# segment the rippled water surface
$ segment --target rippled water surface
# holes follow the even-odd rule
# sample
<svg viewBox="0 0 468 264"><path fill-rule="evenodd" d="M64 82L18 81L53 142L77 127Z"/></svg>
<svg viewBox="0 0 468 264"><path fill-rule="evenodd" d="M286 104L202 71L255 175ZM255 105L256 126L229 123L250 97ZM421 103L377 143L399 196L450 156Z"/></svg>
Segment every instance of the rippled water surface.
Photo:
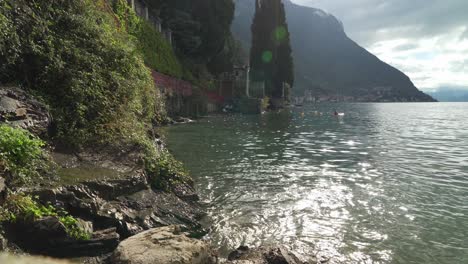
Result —
<svg viewBox="0 0 468 264"><path fill-rule="evenodd" d="M165 128L163 132L173 153L184 162L195 178L198 190L208 210L212 230L210 236L215 246L226 252L242 244L252 245L285 244L303 256L317 255L330 263L468 263L468 104L461 103L455 104L373 104L313 105L281 112L255 116L230 115L209 117L196 123ZM335 107L347 114L338 119L329 114L318 115L316 111L330 113Z"/></svg>

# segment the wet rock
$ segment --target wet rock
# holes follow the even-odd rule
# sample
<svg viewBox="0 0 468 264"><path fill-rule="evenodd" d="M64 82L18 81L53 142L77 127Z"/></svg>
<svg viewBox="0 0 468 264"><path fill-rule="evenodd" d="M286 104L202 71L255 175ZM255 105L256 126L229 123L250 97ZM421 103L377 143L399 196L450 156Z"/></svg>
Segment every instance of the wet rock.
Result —
<svg viewBox="0 0 468 264"><path fill-rule="evenodd" d="M14 87L0 87L0 122L7 122L12 125L26 129L38 136L46 138L51 121L51 116L48 111L47 106L33 98L20 88Z"/></svg>
<svg viewBox="0 0 468 264"><path fill-rule="evenodd" d="M40 257L26 256L17 256L6 254L2 253L4 254L0 254L0 263L11 264L63 264L70 264L70 262L62 260L57 260L49 258Z"/></svg>
<svg viewBox="0 0 468 264"><path fill-rule="evenodd" d="M181 116L174 118L173 122L174 120L177 123L183 124L184 123L190 123L194 122L194 121L190 119L185 117L179 117Z"/></svg>
<svg viewBox="0 0 468 264"><path fill-rule="evenodd" d="M295 255L284 247L261 247L257 249L251 249L245 246L242 246L229 254L227 263L232 264L306 264L307 262L302 261Z"/></svg>
<svg viewBox="0 0 468 264"><path fill-rule="evenodd" d="M198 221L203 215L200 207L194 202L183 200L172 193L168 193L151 189L144 175L139 175L117 180L87 182L80 184L49 189L32 190L27 192L33 196L37 196L42 203L50 203L65 210L75 216L92 221L95 228L100 229L115 227L123 239L152 228L170 225L181 225L190 230L202 230Z"/></svg>
<svg viewBox="0 0 468 264"><path fill-rule="evenodd" d="M149 230L127 239L120 243L120 244L110 258L109 263L118 264L151 264L155 263L168 264L213 264L217 262L208 244L202 241L190 238L185 234L181 232L180 227L174 226L166 226L168 227L157 228Z"/></svg>
<svg viewBox="0 0 468 264"><path fill-rule="evenodd" d="M230 260L231 261L240 259L241 257L249 252L249 247L245 246L241 246L235 250L228 255L228 260Z"/></svg>
<svg viewBox="0 0 468 264"><path fill-rule="evenodd" d="M107 219L108 222L118 220L117 224L119 232L124 237L128 237L152 228L176 224L184 226L187 230L198 230L202 229L197 220L201 217L201 209L194 205L183 201L179 198L172 194L161 192L156 192L152 190L144 190L128 196L118 198L114 201L104 202L97 213L102 219Z"/></svg>
<svg viewBox="0 0 468 264"><path fill-rule="evenodd" d="M191 183L189 184L177 184L173 186L172 187L172 192L178 197L185 201L191 202L195 202L199 201L199 197Z"/></svg>

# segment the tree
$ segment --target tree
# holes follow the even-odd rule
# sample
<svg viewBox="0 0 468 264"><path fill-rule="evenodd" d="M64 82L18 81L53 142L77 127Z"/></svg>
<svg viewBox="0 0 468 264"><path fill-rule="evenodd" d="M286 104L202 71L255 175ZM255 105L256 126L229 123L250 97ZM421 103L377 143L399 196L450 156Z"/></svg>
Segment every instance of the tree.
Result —
<svg viewBox="0 0 468 264"><path fill-rule="evenodd" d="M180 56L190 60L197 64L204 64L208 66L210 72L215 73L220 68L218 64L219 58L226 49L232 36L230 29L232 21L234 17L234 4L232 0L148 0L147 2L153 10L158 10L161 18L164 22L164 26L171 28L173 32L174 41L177 51Z"/></svg>
<svg viewBox="0 0 468 264"><path fill-rule="evenodd" d="M251 77L253 81L265 81L266 95L276 98L283 96L283 84L286 83L292 86L294 82L292 51L290 44L290 36L287 24L284 6L281 0L256 0L256 10L252 26L252 41L250 63L251 61Z"/></svg>

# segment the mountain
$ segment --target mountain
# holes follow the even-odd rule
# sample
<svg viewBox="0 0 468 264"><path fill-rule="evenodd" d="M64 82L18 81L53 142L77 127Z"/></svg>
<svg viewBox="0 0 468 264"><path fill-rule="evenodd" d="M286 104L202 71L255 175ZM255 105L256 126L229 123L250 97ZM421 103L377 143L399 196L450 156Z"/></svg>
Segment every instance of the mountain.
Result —
<svg viewBox="0 0 468 264"><path fill-rule="evenodd" d="M328 100L371 101L435 101L432 97L418 90L411 81L404 73L380 60L375 56L357 44L346 35L343 25L337 18L319 9L301 6L295 4L288 0L283 0L285 7L291 38L295 68L295 94L302 95L306 90L311 91L312 95ZM236 0L235 18L232 27L232 32L243 44L245 48L249 49L251 37L250 27L255 10L255 0Z"/></svg>
<svg viewBox="0 0 468 264"><path fill-rule="evenodd" d="M442 102L468 102L468 90L458 89L453 89L448 88L444 89L440 89L435 91L429 92L427 93L430 95L434 98Z"/></svg>

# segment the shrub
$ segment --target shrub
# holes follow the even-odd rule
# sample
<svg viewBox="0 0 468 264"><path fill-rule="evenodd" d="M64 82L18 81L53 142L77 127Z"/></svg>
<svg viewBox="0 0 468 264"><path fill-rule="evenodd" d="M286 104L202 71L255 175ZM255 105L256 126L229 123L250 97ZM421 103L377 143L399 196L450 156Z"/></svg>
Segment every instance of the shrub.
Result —
<svg viewBox="0 0 468 264"><path fill-rule="evenodd" d="M269 97L265 97L261 99L261 111L265 111L269 108L270 104L270 99Z"/></svg>
<svg viewBox="0 0 468 264"><path fill-rule="evenodd" d="M0 125L0 163L8 173L7 181L12 185L24 184L41 178L41 172L42 172L50 168L51 163L43 149L45 143L24 129L15 128L5 125Z"/></svg>
<svg viewBox="0 0 468 264"><path fill-rule="evenodd" d="M30 223L41 218L48 216L57 216L55 209L51 206L43 206L36 203L30 196L16 195L10 195L6 201L2 206L0 213L0 222L19 223Z"/></svg>
<svg viewBox="0 0 468 264"><path fill-rule="evenodd" d="M14 224L29 224L42 218L51 216L53 217L57 217L61 223L65 226L68 236L77 240L86 240L90 239L90 235L80 228L78 224L78 220L68 214L64 211L59 211L51 205L45 206L38 203L31 197L19 194L21 195L10 195L0 209L0 222L4 222Z"/></svg>
<svg viewBox="0 0 468 264"><path fill-rule="evenodd" d="M191 181L188 171L184 168L182 163L176 160L166 149L155 155L147 155L146 163L146 170L149 175L150 180L153 187L160 190L169 191L173 188L172 187L180 183L190 183Z"/></svg>

